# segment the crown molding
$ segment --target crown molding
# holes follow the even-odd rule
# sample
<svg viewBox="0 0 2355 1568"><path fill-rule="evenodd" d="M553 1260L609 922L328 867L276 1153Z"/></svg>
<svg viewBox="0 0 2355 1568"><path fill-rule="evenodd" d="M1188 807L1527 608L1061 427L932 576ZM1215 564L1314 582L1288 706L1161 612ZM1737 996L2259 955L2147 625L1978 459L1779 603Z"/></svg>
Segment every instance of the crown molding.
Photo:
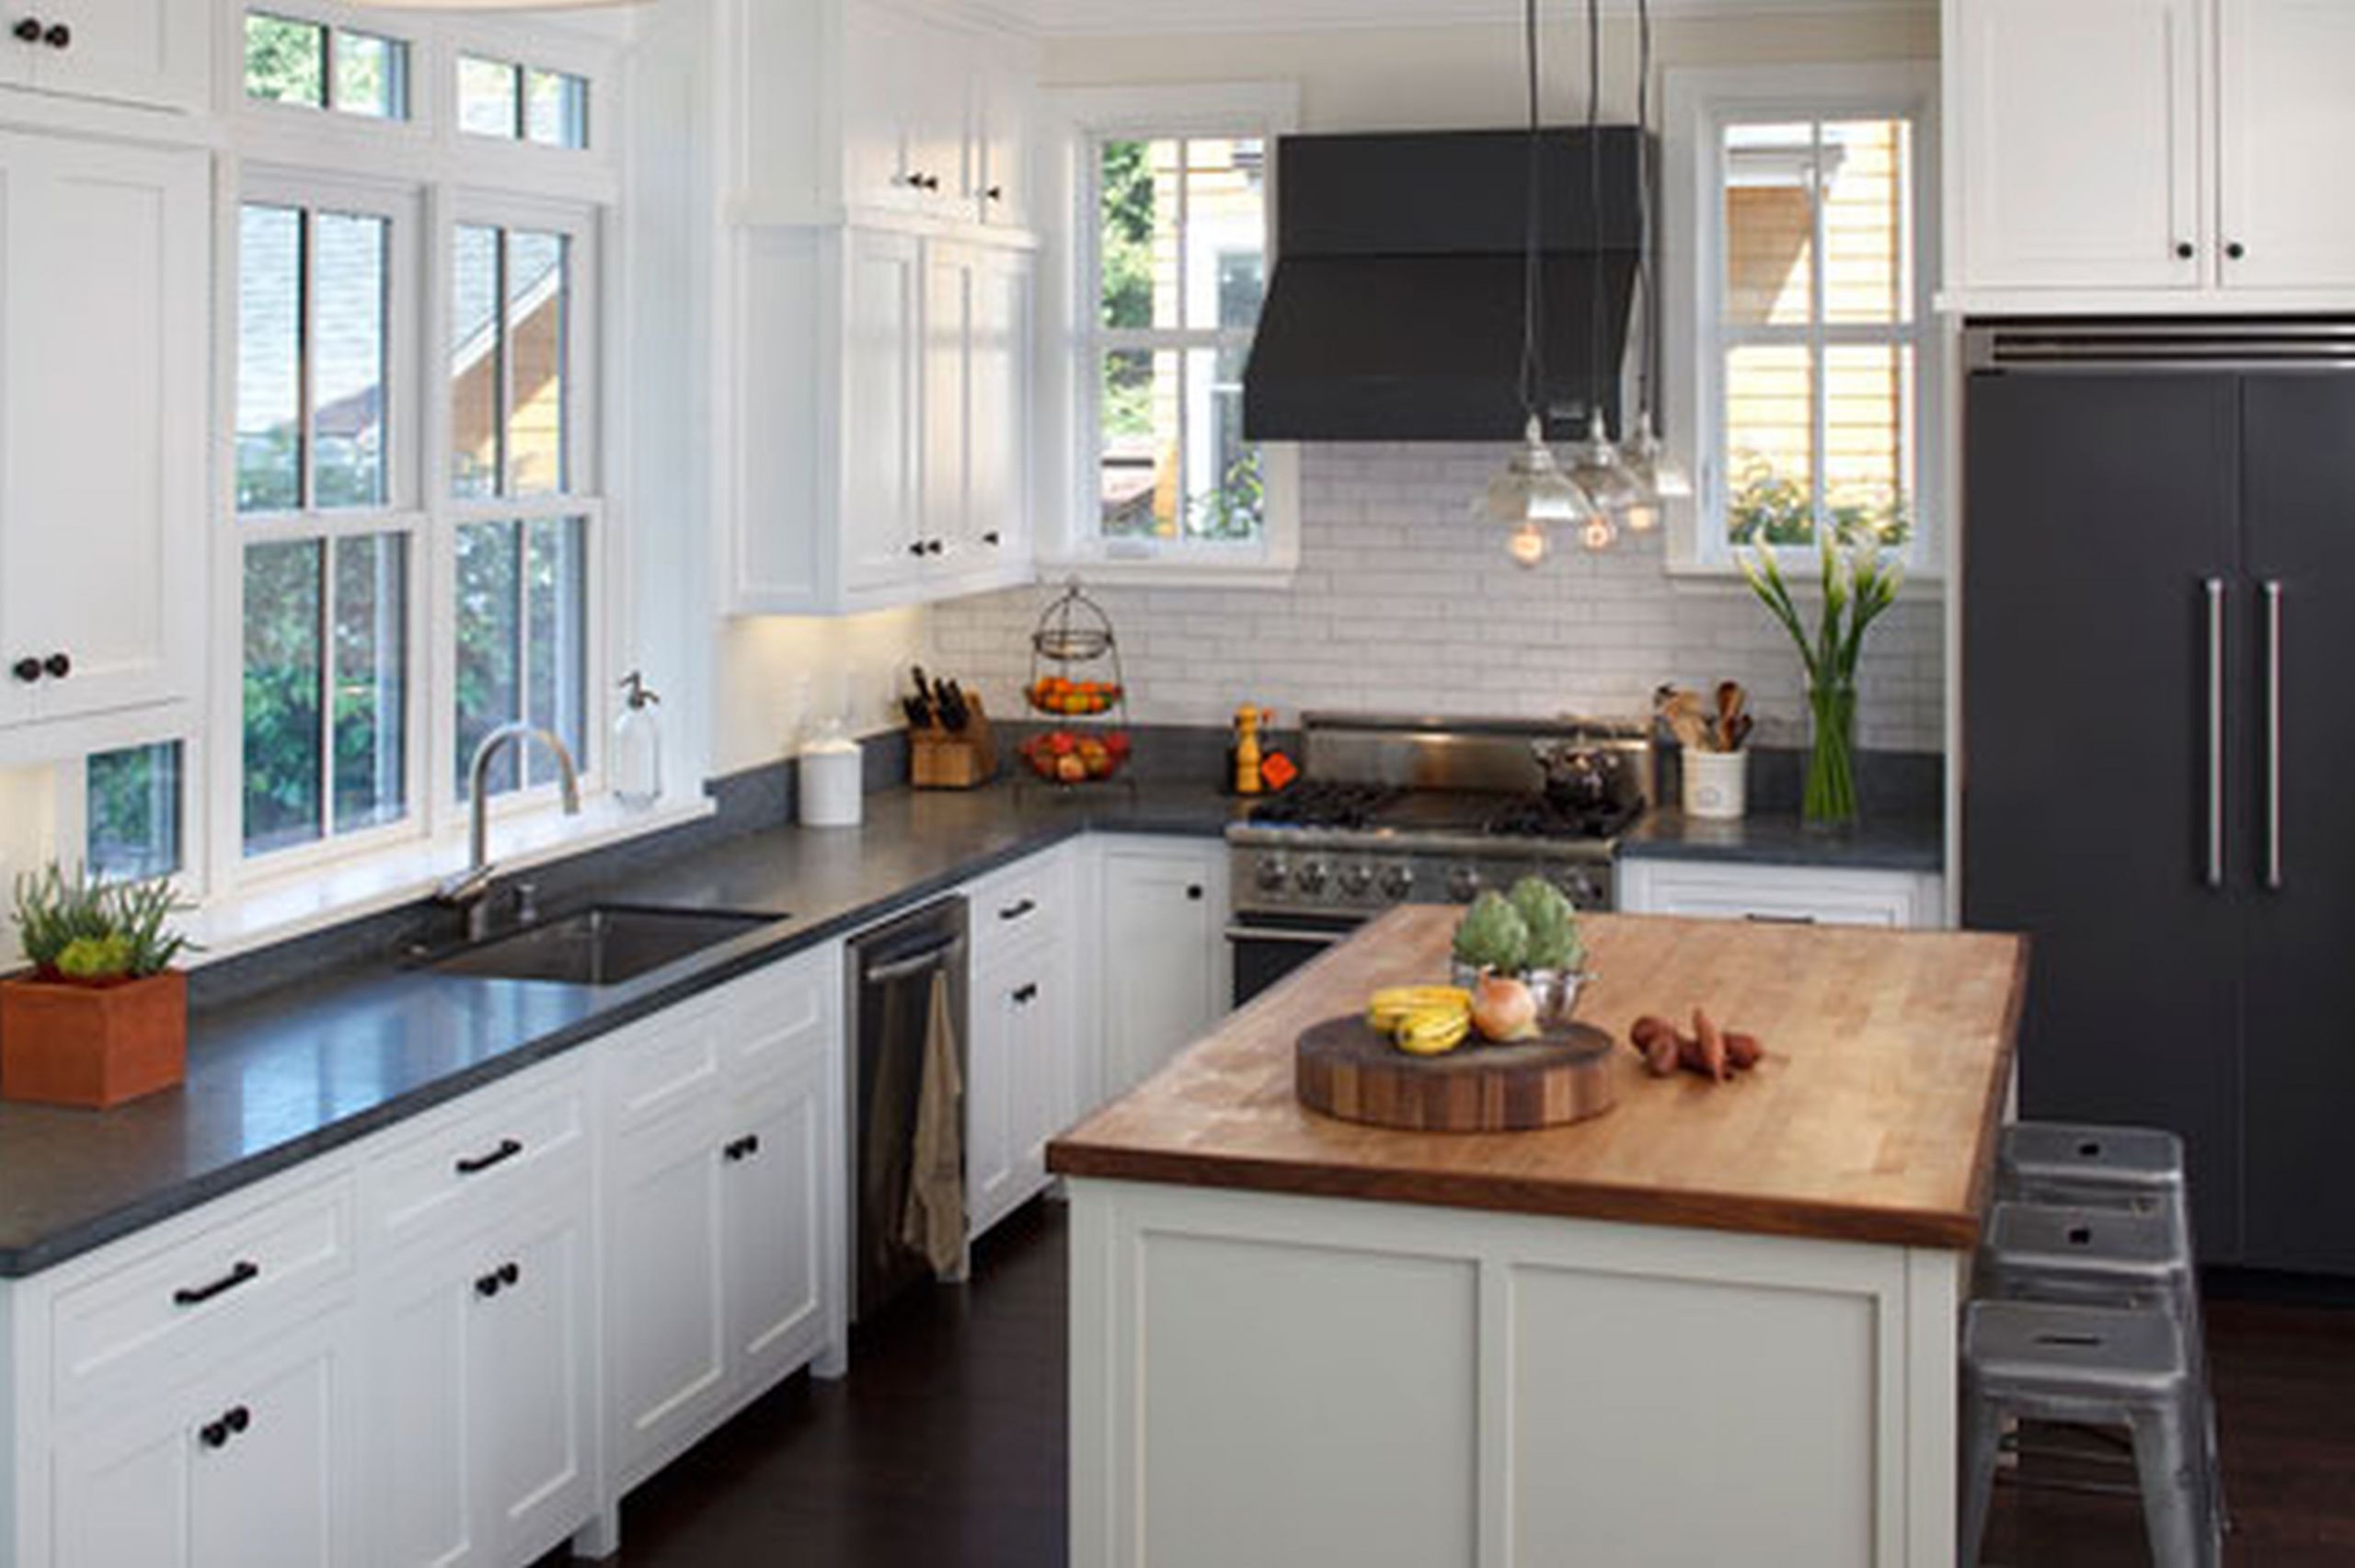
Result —
<svg viewBox="0 0 2355 1568"><path fill-rule="evenodd" d="M1306 32L1518 23L1523 13L1512 0L982 0L958 7L1043 37L1102 37ZM1650 0L1655 19L1936 13L1937 0ZM1602 0L1606 16L1633 17L1636 0ZM1576 0L1548 0L1548 4L1576 9Z"/></svg>

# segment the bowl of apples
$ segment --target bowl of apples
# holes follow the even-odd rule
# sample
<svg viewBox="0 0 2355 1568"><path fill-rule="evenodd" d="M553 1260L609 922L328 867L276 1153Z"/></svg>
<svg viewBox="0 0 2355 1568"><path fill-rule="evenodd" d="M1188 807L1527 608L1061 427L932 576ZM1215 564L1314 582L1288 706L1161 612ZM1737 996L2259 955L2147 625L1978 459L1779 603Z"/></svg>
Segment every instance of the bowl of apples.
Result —
<svg viewBox="0 0 2355 1568"><path fill-rule="evenodd" d="M1019 756L1038 777L1052 783L1075 785L1099 782L1115 776L1130 758L1131 741L1125 732L1080 733L1056 728L1027 738L1018 748Z"/></svg>

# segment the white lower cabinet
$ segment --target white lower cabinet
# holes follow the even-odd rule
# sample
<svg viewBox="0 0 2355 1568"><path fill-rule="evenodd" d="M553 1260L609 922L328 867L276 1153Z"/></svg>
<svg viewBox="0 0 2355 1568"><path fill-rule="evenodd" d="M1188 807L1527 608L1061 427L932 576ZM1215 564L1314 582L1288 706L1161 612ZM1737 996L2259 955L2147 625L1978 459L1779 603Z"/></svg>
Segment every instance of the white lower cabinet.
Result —
<svg viewBox="0 0 2355 1568"><path fill-rule="evenodd" d="M141 1400L122 1413L68 1425L54 1442L51 1494L54 1522L52 1562L58 1568L314 1568L350 1561L348 1398L351 1341L346 1310L338 1309L184 1389Z"/></svg>
<svg viewBox="0 0 2355 1568"><path fill-rule="evenodd" d="M1044 1145L1074 1120L1079 1104L1074 967L1068 943L1056 939L1025 945L975 972L972 979L967 1089L967 1202L970 1237L978 1237L1047 1185Z"/></svg>
<svg viewBox="0 0 2355 1568"><path fill-rule="evenodd" d="M526 1563L577 1530L596 1505L587 1188L580 1185L445 1250L402 1259L373 1285L367 1308L369 1460L366 1473L373 1562L386 1568L446 1568Z"/></svg>
<svg viewBox="0 0 2355 1568"><path fill-rule="evenodd" d="M1155 1071L1175 1053L1203 1036L1229 1009L1232 995L1231 963L1225 939L1227 853L1223 841L1117 836L1097 845L1096 927L1100 935L1098 990L1104 1076L1099 1099L1113 1099Z"/></svg>
<svg viewBox="0 0 2355 1568"><path fill-rule="evenodd" d="M774 1381L843 1344L840 951L830 946L732 983L714 998L635 1026L613 1041L604 1065L611 1083L643 1085L660 1081L663 1063L690 1089L661 1096L662 1114L637 1120L632 1109L648 1096L606 1095L604 1242L609 1440L615 1496L644 1479Z"/></svg>
<svg viewBox="0 0 2355 1568"><path fill-rule="evenodd" d="M1928 872L1636 858L1619 864L1617 908L1623 912L1747 920L1768 922L1876 926L1892 929L1936 928L1945 923L1942 877Z"/></svg>

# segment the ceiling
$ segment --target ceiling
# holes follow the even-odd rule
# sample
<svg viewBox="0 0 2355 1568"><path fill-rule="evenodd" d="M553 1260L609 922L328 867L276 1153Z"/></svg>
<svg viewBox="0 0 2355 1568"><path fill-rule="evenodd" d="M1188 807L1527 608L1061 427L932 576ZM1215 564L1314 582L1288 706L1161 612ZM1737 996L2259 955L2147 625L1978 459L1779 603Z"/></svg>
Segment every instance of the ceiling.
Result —
<svg viewBox="0 0 2355 1568"><path fill-rule="evenodd" d="M1517 0L983 0L959 7L986 13L1009 24L1045 35L1084 36L1307 31L1355 28L1438 26L1518 21L1522 12ZM1671 18L1714 15L1838 14L1936 10L1936 0L1651 0L1654 17ZM1606 14L1633 15L1636 0L1603 0ZM1578 11L1580 0L1540 0L1549 10Z"/></svg>

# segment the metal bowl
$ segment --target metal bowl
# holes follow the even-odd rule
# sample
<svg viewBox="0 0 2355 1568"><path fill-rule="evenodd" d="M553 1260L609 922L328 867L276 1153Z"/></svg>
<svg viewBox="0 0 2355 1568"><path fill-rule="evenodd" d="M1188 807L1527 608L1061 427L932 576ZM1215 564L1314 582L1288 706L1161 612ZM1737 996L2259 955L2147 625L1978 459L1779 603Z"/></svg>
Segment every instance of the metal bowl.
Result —
<svg viewBox="0 0 2355 1568"><path fill-rule="evenodd" d="M1556 1028L1571 1021L1579 994L1583 985L1594 978L1591 971L1545 969L1529 971L1517 977L1529 987L1537 1004L1537 1018L1541 1027ZM1483 971L1459 961L1452 961L1452 983L1467 990L1476 988Z"/></svg>

